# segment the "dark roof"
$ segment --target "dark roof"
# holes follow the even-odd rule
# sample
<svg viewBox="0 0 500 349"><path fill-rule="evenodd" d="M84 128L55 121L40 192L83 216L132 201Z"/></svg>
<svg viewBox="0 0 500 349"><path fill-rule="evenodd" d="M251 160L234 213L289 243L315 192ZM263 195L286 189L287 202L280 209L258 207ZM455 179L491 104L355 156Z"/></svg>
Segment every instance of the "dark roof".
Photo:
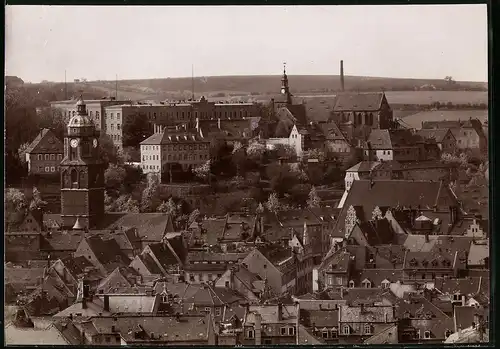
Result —
<svg viewBox="0 0 500 349"><path fill-rule="evenodd" d="M382 218L384 219L379 219L361 222L357 225L360 229L367 241L370 246L389 244L394 243L395 234L389 222L386 218Z"/></svg>
<svg viewBox="0 0 500 349"><path fill-rule="evenodd" d="M185 130L180 130L176 131L170 130L166 128L163 133L156 133L140 143L142 145L157 145L175 143L198 142L210 142L202 137L199 133L193 132L189 132Z"/></svg>
<svg viewBox="0 0 500 349"><path fill-rule="evenodd" d="M285 260L293 255L291 247L284 247L278 244L274 244L269 246L261 246L257 248L272 264L276 265Z"/></svg>
<svg viewBox="0 0 500 349"><path fill-rule="evenodd" d="M351 111L377 111L381 109L382 102L385 97L384 93L342 93L337 96L336 101L334 107L334 112Z"/></svg>
<svg viewBox="0 0 500 349"><path fill-rule="evenodd" d="M192 316L182 315L179 322L174 315L169 317L163 316L150 316L139 315L135 316L105 317L94 317L90 319L98 333L108 334L112 332L113 325L127 343L150 342L154 342L155 340L150 338L151 333L155 335L156 341L172 342L201 341L208 341L211 320L209 316ZM142 333L145 339L141 340L135 337L136 332ZM162 338L156 339L161 334ZM164 333L168 333L167 337Z"/></svg>
<svg viewBox="0 0 500 349"><path fill-rule="evenodd" d="M176 265L179 263L177 258L175 254L173 252L166 244L162 243L153 243L155 244L150 244L148 245L150 249L163 268L167 268L172 265Z"/></svg>
<svg viewBox="0 0 500 349"><path fill-rule="evenodd" d="M108 229L117 228L135 228L140 239L144 241L153 241L157 242L161 241L165 233L173 230L170 216L163 213L107 213L104 218L102 225L107 227Z"/></svg>
<svg viewBox="0 0 500 349"><path fill-rule="evenodd" d="M63 144L55 135L52 130L46 129L42 129L41 131L29 146L26 150L26 153L49 153L56 154L58 153L63 154Z"/></svg>
<svg viewBox="0 0 500 349"><path fill-rule="evenodd" d="M67 257L61 259L61 261L75 279L78 279L78 275L82 274L84 273L86 268L94 268L94 266L83 256L75 257L71 256L67 256Z"/></svg>
<svg viewBox="0 0 500 349"><path fill-rule="evenodd" d="M464 329L472 326L476 315L483 318L486 321L489 317L489 309L483 309L470 306L455 306L455 311L454 315L457 329Z"/></svg>
<svg viewBox="0 0 500 349"><path fill-rule="evenodd" d="M403 269L382 269L376 268L374 269L364 269L356 275L355 285L359 286L360 288L364 280L370 281L372 287L376 288L381 286L383 281L386 280L392 283L399 282L397 281L403 282Z"/></svg>
<svg viewBox="0 0 500 349"><path fill-rule="evenodd" d="M151 256L148 254L141 254L136 256L136 258L139 258L146 267L151 274L156 274L161 275L162 273L158 266Z"/></svg>
<svg viewBox="0 0 500 349"><path fill-rule="evenodd" d="M65 230L63 231L54 231L50 233L45 234L42 238L41 245L41 250L46 251L55 251L53 252L62 251L76 251L79 245L83 238L83 233L80 231L69 231Z"/></svg>
<svg viewBox="0 0 500 349"><path fill-rule="evenodd" d="M449 206L457 205L457 200L446 185L441 182L423 181L389 180L378 180L374 181L364 180L355 180L349 191L338 220L337 226L334 232L334 236L344 236L344 229L345 219L350 206L356 208L357 216L362 222L371 219L371 215L375 207L388 207L392 208L396 207L411 206L416 209L419 205L422 209L428 208L431 209L435 206L449 210Z"/></svg>
<svg viewBox="0 0 500 349"><path fill-rule="evenodd" d="M392 130L382 129L373 129L370 133L367 142L370 142L371 149L375 150L379 149L382 150L393 149L398 147L409 146L414 146L423 141L419 135L412 134L411 130L405 129L396 129ZM369 146L367 144L366 148Z"/></svg>
<svg viewBox="0 0 500 349"><path fill-rule="evenodd" d="M444 141L449 132L453 137L453 135L448 128L443 128L441 129L424 129L418 130L417 129L416 134L424 138L431 138L436 140L436 142L440 143Z"/></svg>
<svg viewBox="0 0 500 349"><path fill-rule="evenodd" d="M130 262L129 258L122 252L116 240L112 239L103 240L100 236L92 236L85 239L88 245L96 257L99 262L109 271L113 270L119 265L128 265Z"/></svg>
<svg viewBox="0 0 500 349"><path fill-rule="evenodd" d="M320 331L325 327L329 329L333 327L338 327L339 312L337 309L325 310L310 310L300 309L300 322L305 326L309 328L315 328Z"/></svg>

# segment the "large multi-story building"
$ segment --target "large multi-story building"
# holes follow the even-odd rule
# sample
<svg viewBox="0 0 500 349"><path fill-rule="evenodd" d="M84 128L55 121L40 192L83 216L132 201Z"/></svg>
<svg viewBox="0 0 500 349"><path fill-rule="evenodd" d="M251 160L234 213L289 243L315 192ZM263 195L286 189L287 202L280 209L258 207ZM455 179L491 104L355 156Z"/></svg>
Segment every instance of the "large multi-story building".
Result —
<svg viewBox="0 0 500 349"><path fill-rule="evenodd" d="M196 132L188 131L184 128L176 126L174 129L168 128L164 129L162 133L156 133L151 136L142 142L140 146L141 154L141 167L144 173L158 173L160 181L165 180L172 182L175 176L189 171L194 167L204 163L210 158L210 140L206 138L201 134Z"/></svg>
<svg viewBox="0 0 500 349"><path fill-rule="evenodd" d="M103 124L105 123L105 108L109 106L115 105L132 104L131 100L117 100L113 98L105 98L98 100L86 100L87 116L88 118L93 121L97 129L99 130L104 128ZM69 121L71 117L75 116L77 112L76 100L72 100L56 101L51 102L51 108L56 112L60 112L62 115L66 124Z"/></svg>

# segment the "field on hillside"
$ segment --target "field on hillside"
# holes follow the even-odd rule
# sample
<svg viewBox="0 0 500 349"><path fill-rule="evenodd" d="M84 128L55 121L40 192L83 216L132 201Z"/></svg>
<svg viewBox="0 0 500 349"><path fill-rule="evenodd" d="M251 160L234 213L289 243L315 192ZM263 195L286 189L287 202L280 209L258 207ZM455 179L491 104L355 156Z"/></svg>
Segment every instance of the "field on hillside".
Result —
<svg viewBox="0 0 500 349"><path fill-rule="evenodd" d="M403 118L404 125L414 128L421 128L423 121L460 120L467 120L472 117L473 118L477 118L482 121L488 118L488 110L458 110L454 111L444 110L437 110L435 111L428 111L416 113Z"/></svg>
<svg viewBox="0 0 500 349"><path fill-rule="evenodd" d="M223 92L237 92L247 94L251 93L264 95L279 92L281 85L281 75L270 76L236 76L196 77L194 80L196 93ZM376 91L384 90L401 91L411 90L426 85L432 85L439 89L446 89L450 87L444 80L422 79L405 79L370 77L345 76L345 90ZM151 94L177 93L191 90L192 82L191 78L164 78L160 79L122 80L118 82L119 88L132 92ZM305 93L331 93L340 90L340 77L336 75L289 75L289 82L292 93L298 94ZM486 89L488 84L481 82L458 82L459 86L471 89ZM114 81L93 81L88 83L94 86L102 86L113 91L115 85Z"/></svg>
<svg viewBox="0 0 500 349"><path fill-rule="evenodd" d="M389 103L392 104L431 104L434 102L438 102L443 103L450 102L454 104L464 104L471 103L473 104L488 103L488 92L478 91L387 91L385 93Z"/></svg>

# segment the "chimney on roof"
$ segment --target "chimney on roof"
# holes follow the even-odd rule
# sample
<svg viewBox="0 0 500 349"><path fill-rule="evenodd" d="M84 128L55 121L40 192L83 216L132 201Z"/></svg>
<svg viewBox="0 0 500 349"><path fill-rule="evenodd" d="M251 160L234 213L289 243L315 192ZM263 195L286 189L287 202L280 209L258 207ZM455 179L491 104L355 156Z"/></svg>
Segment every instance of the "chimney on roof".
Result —
<svg viewBox="0 0 500 349"><path fill-rule="evenodd" d="M283 306L281 302L279 302L277 306L278 314L277 313L278 317L278 321L282 321L283 319Z"/></svg>
<svg viewBox="0 0 500 349"><path fill-rule="evenodd" d="M343 299L344 297L344 289L342 285L340 288L340 298Z"/></svg>
<svg viewBox="0 0 500 349"><path fill-rule="evenodd" d="M217 126L220 131L221 127L220 118L218 118L217 125Z"/></svg>
<svg viewBox="0 0 500 349"><path fill-rule="evenodd" d="M261 346L262 331L261 318L261 314L256 312L254 315L255 317L255 329L254 327L255 333L255 345L259 346L260 344Z"/></svg>
<svg viewBox="0 0 500 349"><path fill-rule="evenodd" d="M104 306L103 310L108 312L110 311L109 302L109 295L104 295Z"/></svg>
<svg viewBox="0 0 500 349"><path fill-rule="evenodd" d="M340 77L341 91L343 92L345 91L344 80L344 71L343 60L341 60L340 63Z"/></svg>
<svg viewBox="0 0 500 349"><path fill-rule="evenodd" d="M425 242L428 243L430 242L429 235L429 234L427 231L425 234Z"/></svg>

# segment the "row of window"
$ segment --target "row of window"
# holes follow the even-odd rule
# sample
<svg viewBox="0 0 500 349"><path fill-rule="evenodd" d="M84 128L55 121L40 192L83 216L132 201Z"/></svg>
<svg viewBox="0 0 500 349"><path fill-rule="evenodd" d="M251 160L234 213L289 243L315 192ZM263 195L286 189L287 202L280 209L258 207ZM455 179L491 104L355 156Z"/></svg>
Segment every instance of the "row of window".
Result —
<svg viewBox="0 0 500 349"><path fill-rule="evenodd" d="M201 154L197 156L196 154L168 154L168 156L162 155L162 160L176 161L177 160L182 161L180 160L189 161L194 161L198 159L201 160L208 160L210 155L206 154ZM154 160L159 160L159 155L143 155L142 158L143 161Z"/></svg>
<svg viewBox="0 0 500 349"><path fill-rule="evenodd" d="M191 273L190 275L189 273L189 278L190 282L202 281L204 280L203 275L202 273L197 274L197 278L196 279L196 275ZM223 274L216 274L216 278L213 274L209 273L207 276L208 281L213 281L223 276L221 275Z"/></svg>
<svg viewBox="0 0 500 349"><path fill-rule="evenodd" d="M49 160L56 160L57 157L57 160L62 160L62 154L38 154L37 157L38 160L44 160L42 159Z"/></svg>
<svg viewBox="0 0 500 349"><path fill-rule="evenodd" d="M59 166L48 166L44 167L42 166L38 166L38 172L42 172L51 173L58 172L59 170Z"/></svg>
<svg viewBox="0 0 500 349"><path fill-rule="evenodd" d="M110 130L113 130L111 131L115 130L115 124L110 124ZM121 130L121 124L116 124L116 130ZM107 129L107 125L106 124L104 125L105 129Z"/></svg>
<svg viewBox="0 0 500 349"><path fill-rule="evenodd" d="M201 117L202 119L214 117L217 118L217 117L222 118L222 117L229 118L233 117L235 118L239 117L241 118L245 117L250 116L249 112L245 110L238 111L224 111L200 112L196 111L192 113L192 112L188 111L186 112L182 111L172 112L164 112L166 113L160 112L158 113L160 117L166 116L168 118L173 118L175 113L175 118L178 119L185 120L186 116L189 120L193 114L195 118ZM150 113L149 111L148 116L149 120L150 119L156 120L157 116L156 112Z"/></svg>
<svg viewBox="0 0 500 349"><path fill-rule="evenodd" d="M177 144L179 145L176 144L172 145L167 145L162 147L163 152L164 151L168 151L187 150L206 150L209 148L209 144ZM160 150L160 146L156 145L144 145L142 150Z"/></svg>
<svg viewBox="0 0 500 349"><path fill-rule="evenodd" d="M120 135L113 134L109 135L112 139L114 141L121 141L121 135Z"/></svg>

